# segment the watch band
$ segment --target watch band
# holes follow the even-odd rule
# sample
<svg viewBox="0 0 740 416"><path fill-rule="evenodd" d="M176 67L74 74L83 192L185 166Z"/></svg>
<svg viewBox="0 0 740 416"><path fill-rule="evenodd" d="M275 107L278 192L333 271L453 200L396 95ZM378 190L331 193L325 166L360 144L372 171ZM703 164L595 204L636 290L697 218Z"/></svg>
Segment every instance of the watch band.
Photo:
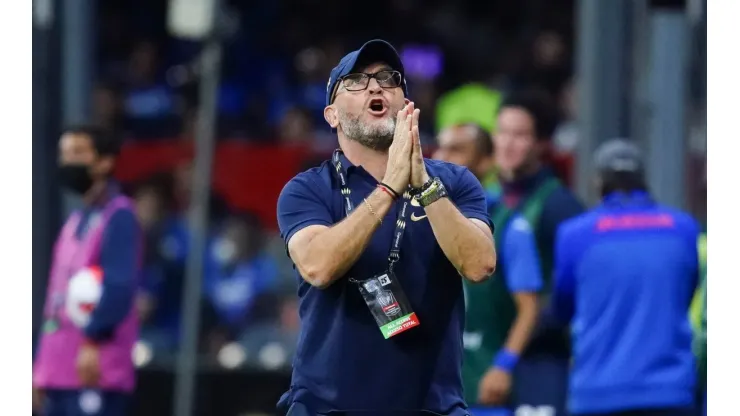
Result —
<svg viewBox="0 0 740 416"><path fill-rule="evenodd" d="M434 178L429 178L426 182L419 187L417 188L412 188L412 195L416 196L422 193L435 183L433 181L437 178L432 177Z"/></svg>
<svg viewBox="0 0 740 416"><path fill-rule="evenodd" d="M415 195L415 199L418 201L420 206L425 207L440 199L449 196L444 185L439 178L435 177L421 188L419 192Z"/></svg>

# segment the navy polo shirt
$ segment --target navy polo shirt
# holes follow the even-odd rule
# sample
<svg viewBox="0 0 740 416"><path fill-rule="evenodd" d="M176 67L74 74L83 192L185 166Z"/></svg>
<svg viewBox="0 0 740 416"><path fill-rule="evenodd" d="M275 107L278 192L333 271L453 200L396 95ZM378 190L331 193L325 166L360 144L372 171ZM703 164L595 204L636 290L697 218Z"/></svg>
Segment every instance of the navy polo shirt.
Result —
<svg viewBox="0 0 740 416"><path fill-rule="evenodd" d="M420 322L420 326L386 340L379 329L356 286L347 277L368 278L385 271L397 214L401 204L397 202L389 211L364 252L347 274L325 289L314 288L297 274L301 329L293 370L291 389L281 400L280 407L296 401L308 406L314 412L337 410L365 411L372 415L400 414L394 411L427 410L443 414L466 415L460 374L463 350L464 304L461 277L440 248L422 207L413 205L407 212L407 222L399 261L394 270ZM330 162L326 161L322 165L299 174L284 187L278 200L277 213L281 234L287 243L294 234L305 227L317 224L332 226L345 218L340 186ZM482 186L468 169L448 163L424 159L429 176L441 178L451 199L465 216L490 223L486 210L486 199ZM353 204L359 208L365 197L375 190L378 182L360 166L354 166L342 155L342 165L347 167L347 178Z"/></svg>

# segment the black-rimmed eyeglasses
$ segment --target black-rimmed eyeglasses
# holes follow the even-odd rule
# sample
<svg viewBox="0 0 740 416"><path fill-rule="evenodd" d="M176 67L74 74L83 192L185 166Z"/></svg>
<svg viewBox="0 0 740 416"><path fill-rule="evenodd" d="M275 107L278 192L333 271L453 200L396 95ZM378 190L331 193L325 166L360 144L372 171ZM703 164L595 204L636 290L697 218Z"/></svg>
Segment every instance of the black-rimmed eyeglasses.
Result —
<svg viewBox="0 0 740 416"><path fill-rule="evenodd" d="M362 91L368 88L370 79L375 79L380 87L385 88L396 88L401 86L403 78L400 72L392 70L382 70L373 74L367 73L351 73L340 78L341 83L346 90L351 92Z"/></svg>

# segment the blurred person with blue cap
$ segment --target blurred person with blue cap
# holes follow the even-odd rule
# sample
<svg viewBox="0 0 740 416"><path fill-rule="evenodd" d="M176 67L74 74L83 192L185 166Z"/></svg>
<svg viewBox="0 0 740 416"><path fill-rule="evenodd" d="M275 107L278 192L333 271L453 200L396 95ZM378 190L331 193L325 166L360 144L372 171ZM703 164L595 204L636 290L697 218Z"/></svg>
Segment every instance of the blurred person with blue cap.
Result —
<svg viewBox="0 0 740 416"><path fill-rule="evenodd" d="M332 71L327 84L324 119L337 134L339 145L331 160L297 175L283 188L276 207L279 227L296 270L301 326L290 388L277 404L281 414L296 416L323 414L380 416L432 414L461 416L469 415L464 399L461 376L464 305L462 280L484 281L494 272L496 260L491 222L487 214L485 193L474 175L465 167L423 158L419 138L419 111L408 98L404 67L395 49L385 41L373 40L345 56Z"/></svg>
<svg viewBox="0 0 740 416"><path fill-rule="evenodd" d="M555 283L552 306L555 314L563 321L572 323L573 365L571 370L569 392L569 409L572 415L667 416L692 415L696 374L695 360L692 351L692 333L687 312L699 278L697 241L701 227L688 213L656 203L647 189L640 150L630 141L615 139L602 144L595 153L598 186L602 197L602 203L586 213L565 222L558 231L556 242Z"/></svg>

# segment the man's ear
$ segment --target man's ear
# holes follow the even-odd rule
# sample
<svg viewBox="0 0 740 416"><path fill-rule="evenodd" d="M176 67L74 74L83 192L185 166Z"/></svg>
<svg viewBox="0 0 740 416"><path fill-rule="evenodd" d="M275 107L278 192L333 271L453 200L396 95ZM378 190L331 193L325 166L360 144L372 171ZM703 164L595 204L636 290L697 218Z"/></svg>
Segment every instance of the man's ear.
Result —
<svg viewBox="0 0 740 416"><path fill-rule="evenodd" d="M337 109L332 105L325 107L323 115L327 123L333 128L337 128L339 124L338 115Z"/></svg>

